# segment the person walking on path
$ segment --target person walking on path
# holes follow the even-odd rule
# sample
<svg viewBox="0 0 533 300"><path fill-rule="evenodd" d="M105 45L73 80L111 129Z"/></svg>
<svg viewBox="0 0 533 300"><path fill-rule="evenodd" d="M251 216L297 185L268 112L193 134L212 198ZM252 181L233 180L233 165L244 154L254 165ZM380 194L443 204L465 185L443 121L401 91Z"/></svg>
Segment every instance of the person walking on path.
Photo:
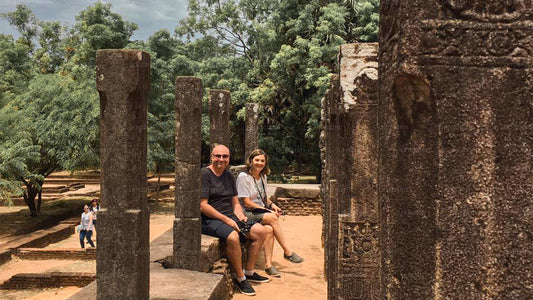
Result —
<svg viewBox="0 0 533 300"><path fill-rule="evenodd" d="M230 153L228 148L222 145L218 145L213 148L211 155L211 165L201 169L201 191L200 208L202 219L202 233L225 240L228 258L236 276L236 286L244 295L255 295L255 291L249 282L267 282L271 280L267 277L261 276L254 271L255 262L258 253L262 247L267 233L265 227L246 218L237 196L237 191L234 177L226 168L229 164ZM244 270L242 266L242 259L241 242L245 243L246 239L252 240L248 247L247 257Z"/></svg>
<svg viewBox="0 0 533 300"><path fill-rule="evenodd" d="M88 240L87 241L90 245L90 246L94 248L95 246L91 238L93 231L93 213L92 213L87 205L84 205L84 211L81 216L80 229L79 236L81 248L85 248L84 238Z"/></svg>
<svg viewBox="0 0 533 300"><path fill-rule="evenodd" d="M245 209L244 213L247 218L263 224L267 229L268 234L264 242L265 264L265 272L274 277L281 277L280 273L272 264L272 256L274 244L274 236L284 251L284 258L294 263L301 263L304 259L296 253L292 251L287 242L278 220L283 211L274 203L268 199L265 187L267 183L267 176L270 172L268 165L268 158L265 152L259 148L250 153L246 163L247 171L239 174L237 180L238 197L243 200Z"/></svg>

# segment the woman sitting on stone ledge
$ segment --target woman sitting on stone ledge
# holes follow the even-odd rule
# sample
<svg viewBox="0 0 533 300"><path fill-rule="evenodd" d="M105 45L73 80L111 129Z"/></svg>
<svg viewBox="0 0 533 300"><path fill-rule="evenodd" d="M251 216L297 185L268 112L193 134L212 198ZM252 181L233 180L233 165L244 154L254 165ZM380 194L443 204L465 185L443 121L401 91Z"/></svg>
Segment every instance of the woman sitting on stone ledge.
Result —
<svg viewBox="0 0 533 300"><path fill-rule="evenodd" d="M280 273L272 264L272 258L274 242L274 236L284 251L284 258L294 263L299 263L303 262L303 258L291 250L286 241L278 219L282 215L282 210L268 198L266 192L267 176L270 172L268 165L268 158L264 150L256 149L249 156L246 162L247 171L239 174L236 182L239 199L243 202L245 209L244 213L247 218L257 221L264 225L267 230L267 236L264 243L265 261L265 272L269 275L276 277L281 277Z"/></svg>

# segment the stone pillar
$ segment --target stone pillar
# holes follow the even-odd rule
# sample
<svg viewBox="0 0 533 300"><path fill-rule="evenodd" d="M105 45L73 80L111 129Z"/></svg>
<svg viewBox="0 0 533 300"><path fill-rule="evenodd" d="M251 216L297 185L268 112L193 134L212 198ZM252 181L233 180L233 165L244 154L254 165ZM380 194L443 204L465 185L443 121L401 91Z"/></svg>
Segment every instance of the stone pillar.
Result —
<svg viewBox="0 0 533 300"><path fill-rule="evenodd" d="M231 102L231 96L229 91L225 90L218 90L214 89L209 91L209 105L210 127L210 147L212 150L213 144L222 144L230 148L231 137L230 126Z"/></svg>
<svg viewBox="0 0 533 300"><path fill-rule="evenodd" d="M339 55L340 77L333 76L332 88L328 91L323 104L323 177L323 182L336 181L336 196L323 185L326 233L326 265L328 281L328 299L380 299L379 274L380 259L379 240L379 217L377 191L377 59L378 44L373 43L342 44Z"/></svg>
<svg viewBox="0 0 533 300"><path fill-rule="evenodd" d="M245 162L251 152L259 147L258 144L258 132L259 110L259 103L247 103L245 106L246 111L245 134L245 157L244 155Z"/></svg>
<svg viewBox="0 0 533 300"><path fill-rule="evenodd" d="M135 50L98 50L96 55L97 87L100 97L101 200L104 207L98 212L97 259L97 299L149 299L149 210L146 196L147 172L147 105L150 88L150 58L147 53Z"/></svg>
<svg viewBox="0 0 533 300"><path fill-rule="evenodd" d="M382 226L382 292L392 299L533 299L533 248L531 244L533 188L533 114L533 70L531 33L533 29L531 1L450 1L399 1L381 1L379 71L380 82L379 113L379 197Z"/></svg>
<svg viewBox="0 0 533 300"><path fill-rule="evenodd" d="M176 125L175 138L175 214L173 244L174 265L180 268L200 271L201 237L200 204L200 178L201 156L201 124L203 88L201 79L196 77L177 77L176 81L175 102Z"/></svg>

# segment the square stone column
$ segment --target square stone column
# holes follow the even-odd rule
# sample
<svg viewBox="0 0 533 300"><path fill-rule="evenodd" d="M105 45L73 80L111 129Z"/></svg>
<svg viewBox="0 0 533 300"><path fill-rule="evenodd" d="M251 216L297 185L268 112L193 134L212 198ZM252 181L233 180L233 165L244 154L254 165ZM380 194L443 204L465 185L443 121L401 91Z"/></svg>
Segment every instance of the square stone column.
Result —
<svg viewBox="0 0 533 300"><path fill-rule="evenodd" d="M333 76L331 89L327 93L323 102L323 129L321 142L323 166L324 228L325 237L326 267L328 283L328 299L380 299L379 272L380 268L379 217L377 189L377 144L378 140L377 131L377 55L378 45L374 43L356 43L342 45L339 52L339 76ZM328 186L327 182L336 182L335 190Z"/></svg>
<svg viewBox="0 0 533 300"><path fill-rule="evenodd" d="M101 204L103 208L98 212L97 259L97 299L149 299L149 211L146 194L147 176L147 106L150 87L150 58L147 53L135 50L98 50L96 56L97 87L100 97Z"/></svg>
<svg viewBox="0 0 533 300"><path fill-rule="evenodd" d="M214 144L221 144L230 147L231 139L230 123L231 107L231 96L230 91L213 89L209 91L209 106L210 128L210 148L212 149Z"/></svg>
<svg viewBox="0 0 533 300"><path fill-rule="evenodd" d="M245 154L244 158L246 164L246 160L251 152L259 147L258 142L258 132L259 110L259 103L246 103L245 107L246 111L245 130Z"/></svg>
<svg viewBox="0 0 533 300"><path fill-rule="evenodd" d="M390 299L533 299L533 251L531 235L533 224L531 205L533 201L533 80L533 45L532 41L533 21L531 1L509 1L400 0L381 2L379 67L379 200L381 208L383 257L382 262L382 287Z"/></svg>
<svg viewBox="0 0 533 300"><path fill-rule="evenodd" d="M201 249L200 189L201 145L201 125L203 89L201 79L196 77L176 77L175 106L176 125L175 138L175 205L174 240L173 253L175 266L186 269L201 271L200 261Z"/></svg>

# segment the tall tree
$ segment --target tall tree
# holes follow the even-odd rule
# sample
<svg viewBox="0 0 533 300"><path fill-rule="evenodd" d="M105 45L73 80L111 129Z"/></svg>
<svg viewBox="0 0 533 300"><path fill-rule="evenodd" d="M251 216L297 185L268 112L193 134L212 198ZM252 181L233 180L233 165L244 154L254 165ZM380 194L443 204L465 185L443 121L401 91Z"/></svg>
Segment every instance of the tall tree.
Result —
<svg viewBox="0 0 533 300"><path fill-rule="evenodd" d="M69 77L53 74L37 75L31 80L27 90L10 103L14 110L20 111L19 118L25 120L24 127L19 126L15 129L25 133L29 144L24 146L39 149L38 156L23 160L25 166L15 165L16 169L11 169L11 173L21 181L26 188L23 194L24 199L30 210L30 215L35 216L40 211L41 201L41 188L47 176L58 170L70 170L97 165L98 157L96 150L99 112L96 92L94 86L85 81L76 81Z"/></svg>
<svg viewBox="0 0 533 300"><path fill-rule="evenodd" d="M349 18L349 12L345 3L340 1L301 1L297 0L277 1L273 0L261 1L250 0L232 1L193 0L189 2L189 15L175 31L182 36L188 38L198 34L203 36L202 40L211 40L216 47L213 51L201 58L201 65L208 64L199 71L204 80L212 85L228 87L232 90L232 101L239 117L243 117L243 104L250 101L262 103L263 109L263 132L259 144L272 154L272 163L278 172L290 165L300 169L304 166L312 166L309 170L318 175L320 166L318 144L320 100L329 84L329 78L334 69L338 46L345 41L347 34L345 27Z"/></svg>
<svg viewBox="0 0 533 300"><path fill-rule="evenodd" d="M71 46L75 48L74 61L75 64L83 63L93 67L95 63L95 54L97 49L121 49L127 46L134 31L138 28L137 24L123 20L121 16L111 10L111 4L107 3L98 2L93 5L80 12L80 14L75 17L76 21Z"/></svg>

